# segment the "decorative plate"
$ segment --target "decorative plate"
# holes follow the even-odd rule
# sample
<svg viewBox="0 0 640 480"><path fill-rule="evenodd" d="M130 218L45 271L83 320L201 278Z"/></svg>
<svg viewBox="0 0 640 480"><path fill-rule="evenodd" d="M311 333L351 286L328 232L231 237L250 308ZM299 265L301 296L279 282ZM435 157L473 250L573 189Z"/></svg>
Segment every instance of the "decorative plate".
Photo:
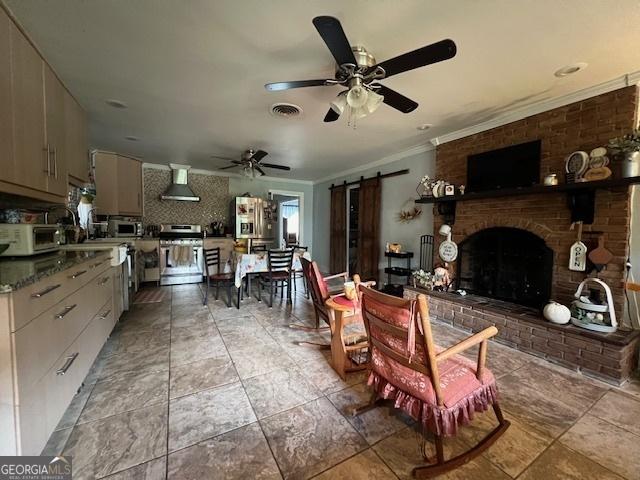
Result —
<svg viewBox="0 0 640 480"><path fill-rule="evenodd" d="M445 240L440 244L439 249L439 255L442 260L448 263L456 260L458 253L458 248L457 244L449 240Z"/></svg>
<svg viewBox="0 0 640 480"><path fill-rule="evenodd" d="M589 165L589 156L586 152L582 151L577 151L570 154L566 159L566 172L573 174L577 177L579 177L585 172Z"/></svg>

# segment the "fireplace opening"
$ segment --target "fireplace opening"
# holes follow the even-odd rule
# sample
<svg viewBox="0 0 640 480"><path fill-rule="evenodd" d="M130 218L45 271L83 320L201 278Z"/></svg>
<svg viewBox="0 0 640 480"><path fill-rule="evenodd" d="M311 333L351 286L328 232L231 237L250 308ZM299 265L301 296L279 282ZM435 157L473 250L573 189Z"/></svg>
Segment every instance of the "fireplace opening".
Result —
<svg viewBox="0 0 640 480"><path fill-rule="evenodd" d="M460 244L457 265L457 287L471 293L540 309L550 300L553 262L553 252L540 237L525 230L506 227L496 227L482 230L471 235Z"/></svg>

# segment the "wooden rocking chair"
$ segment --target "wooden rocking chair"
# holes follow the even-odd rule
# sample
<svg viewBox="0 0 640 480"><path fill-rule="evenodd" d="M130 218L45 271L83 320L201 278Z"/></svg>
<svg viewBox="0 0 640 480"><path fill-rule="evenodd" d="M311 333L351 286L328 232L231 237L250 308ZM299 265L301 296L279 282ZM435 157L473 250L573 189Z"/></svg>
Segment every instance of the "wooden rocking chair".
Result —
<svg viewBox="0 0 640 480"><path fill-rule="evenodd" d="M416 300L408 300L386 295L361 285L361 308L371 351L371 371L368 383L373 389L371 402L353 409L354 415L358 415L374 407L378 399L394 399L396 406L410 415L435 436L435 463L414 467L413 476L417 478L431 478L463 465L483 452L505 432L511 423L503 417L497 398L498 392L494 376L485 366L489 338L498 333L496 327L490 327L447 349L440 348L433 342L426 296L420 294ZM443 437L456 435L459 426L470 424L475 412L487 410L491 406L500 424L468 451L448 460L444 458ZM480 344L477 363L457 354Z"/></svg>

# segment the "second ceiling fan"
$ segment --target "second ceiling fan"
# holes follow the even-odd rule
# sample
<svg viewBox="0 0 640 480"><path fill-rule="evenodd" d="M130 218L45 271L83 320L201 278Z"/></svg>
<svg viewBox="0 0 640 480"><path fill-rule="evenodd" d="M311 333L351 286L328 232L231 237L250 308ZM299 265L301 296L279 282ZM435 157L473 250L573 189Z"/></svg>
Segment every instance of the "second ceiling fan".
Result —
<svg viewBox="0 0 640 480"><path fill-rule="evenodd" d="M224 170L242 166L244 175L252 178L256 176L255 172L257 171L261 176L265 175L263 168L270 168L288 171L292 169L287 166L261 162L268 154L265 150L260 150L254 151L253 149L248 149L242 153L239 160L226 157L216 156L212 156L212 158L218 158L231 161L232 164L228 166L222 167L218 170Z"/></svg>
<svg viewBox="0 0 640 480"><path fill-rule="evenodd" d="M450 59L456 55L456 45L452 40L446 39L379 63L375 59L363 46L351 46L338 19L330 16L321 16L313 18L313 24L331 52L336 62L335 78L267 83L264 87L270 91L278 91L304 87L340 85L348 88L337 96L324 118L324 122L335 122L344 111L348 110L350 123L355 126L355 121L375 111L382 102L404 113L408 113L418 108L418 103L391 89L377 82L382 79L431 64Z"/></svg>

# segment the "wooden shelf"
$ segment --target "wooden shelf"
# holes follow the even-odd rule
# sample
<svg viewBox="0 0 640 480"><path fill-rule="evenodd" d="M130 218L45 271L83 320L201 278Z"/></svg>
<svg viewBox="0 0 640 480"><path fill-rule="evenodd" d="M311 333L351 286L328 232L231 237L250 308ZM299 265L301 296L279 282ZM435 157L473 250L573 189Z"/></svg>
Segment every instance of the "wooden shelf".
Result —
<svg viewBox="0 0 640 480"><path fill-rule="evenodd" d="M384 253L385 257L400 258L412 258L413 256L413 252L397 252L399 253L391 252L386 252Z"/></svg>
<svg viewBox="0 0 640 480"><path fill-rule="evenodd" d="M388 274L397 276L408 277L412 275L412 270L408 268L398 267L388 267L384 269L384 272Z"/></svg>
<svg viewBox="0 0 640 480"><path fill-rule="evenodd" d="M552 186L537 185L529 187L510 188L491 190L479 192L472 192L462 195L458 195L438 197L422 197L414 202L420 204L443 203L461 201L465 201L521 195L544 194L567 192L575 192L602 189L608 189L636 184L640 184L640 175L636 177L609 179L598 181L563 184Z"/></svg>

